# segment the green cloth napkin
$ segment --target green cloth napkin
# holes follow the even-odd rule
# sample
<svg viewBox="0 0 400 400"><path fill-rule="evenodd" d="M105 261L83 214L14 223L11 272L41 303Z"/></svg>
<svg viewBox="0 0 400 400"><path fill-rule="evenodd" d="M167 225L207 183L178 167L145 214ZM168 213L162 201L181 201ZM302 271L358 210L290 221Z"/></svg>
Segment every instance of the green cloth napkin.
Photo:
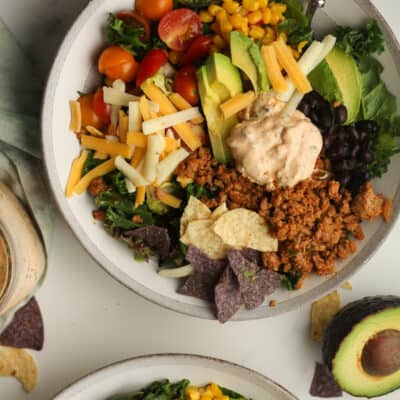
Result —
<svg viewBox="0 0 400 400"><path fill-rule="evenodd" d="M41 161L40 136L40 129L39 118L43 86L30 61L0 17L0 173L0 180L4 181L14 192L26 207L34 219L39 229L47 251L49 251L54 209L49 192ZM0 333L12 317L14 311L0 321Z"/></svg>

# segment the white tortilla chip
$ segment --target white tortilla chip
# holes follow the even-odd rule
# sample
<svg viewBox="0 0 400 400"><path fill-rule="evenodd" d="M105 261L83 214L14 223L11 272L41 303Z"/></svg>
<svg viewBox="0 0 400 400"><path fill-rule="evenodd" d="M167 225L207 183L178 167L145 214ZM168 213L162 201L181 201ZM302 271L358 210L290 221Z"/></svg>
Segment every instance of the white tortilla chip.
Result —
<svg viewBox="0 0 400 400"><path fill-rule="evenodd" d="M213 230L213 221L207 219L202 220L197 220L189 222L187 225L185 233L181 238L181 242L187 245L194 245L205 253L210 259L223 259L226 255L227 247L220 238Z"/></svg>
<svg viewBox="0 0 400 400"><path fill-rule="evenodd" d="M215 233L220 236L224 243L234 248L250 248L264 252L269 251L278 251L278 240L270 235L268 227L264 219L258 213L242 208L238 208L224 213L215 223L213 228Z"/></svg>
<svg viewBox="0 0 400 400"><path fill-rule="evenodd" d="M211 213L210 209L203 203L195 197L191 196L185 209L182 215L180 222L180 235L183 236L186 230L187 226L190 221L207 219L210 217Z"/></svg>
<svg viewBox="0 0 400 400"><path fill-rule="evenodd" d="M26 392L30 392L33 391L37 384L38 376L38 372L35 361L27 351L20 349L8 347L0 346L0 376L10 377L14 377L19 380Z"/></svg>
<svg viewBox="0 0 400 400"><path fill-rule="evenodd" d="M211 215L211 219L215 221L219 218L224 214L229 211L226 205L226 203L223 203L215 209L214 210Z"/></svg>

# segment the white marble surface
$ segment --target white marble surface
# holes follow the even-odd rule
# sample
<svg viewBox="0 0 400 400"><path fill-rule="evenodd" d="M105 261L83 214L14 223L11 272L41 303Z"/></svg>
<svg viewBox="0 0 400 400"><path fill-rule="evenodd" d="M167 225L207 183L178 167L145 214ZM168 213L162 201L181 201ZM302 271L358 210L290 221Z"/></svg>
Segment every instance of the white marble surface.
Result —
<svg viewBox="0 0 400 400"><path fill-rule="evenodd" d="M302 400L312 399L307 395L315 361L320 359L320 347L309 340L309 306L283 316L268 320L228 324L223 326L215 322L193 319L160 308L140 298L117 283L102 271L85 253L62 220L58 217L54 238L54 246L51 254L48 279L38 296L44 315L46 331L46 339L43 351L35 354L40 369L40 381L36 390L27 396L14 379L0 378L0 400L49 400L61 389L81 376L111 362L137 355L160 352L189 352L219 357L253 368L279 382L295 393ZM53 56L68 27L88 0L0 0L0 13L37 65L44 79L49 69ZM373 259L353 280L354 290L342 292L346 301L374 294L399 294L400 278L397 247L400 242L400 222L393 233ZM398 0L374 0L376 4L386 17L400 38L400 17ZM399 392L381 398L387 400L400 398Z"/></svg>

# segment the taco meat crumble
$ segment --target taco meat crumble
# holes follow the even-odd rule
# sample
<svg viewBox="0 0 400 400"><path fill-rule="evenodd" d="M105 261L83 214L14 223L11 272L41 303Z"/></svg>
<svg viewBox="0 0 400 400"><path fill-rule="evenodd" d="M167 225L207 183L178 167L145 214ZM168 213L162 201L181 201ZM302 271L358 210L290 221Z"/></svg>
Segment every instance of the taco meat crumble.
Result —
<svg viewBox="0 0 400 400"><path fill-rule="evenodd" d="M215 196L211 198L205 197L201 199L211 210L225 201L229 209L241 207L256 211L264 217L270 228L271 234L279 240L279 252L267 252L262 255L263 264L266 268L276 271L301 273L301 279L297 282L297 287L301 286L304 279L309 273L314 272L320 275L328 275L334 273L336 260L343 260L355 252L357 247L354 239L364 240L364 233L361 226L362 220L371 220L381 216L389 222L393 207L391 201L375 193L370 182L365 183L359 194L354 197L349 191L340 187L340 183L329 177L323 180L311 178L298 184L292 188L279 188L269 193L266 188L250 181L228 165L218 164L207 147L202 147L181 163L177 171L178 179L192 181L207 188ZM318 167L330 168L327 162L319 160Z"/></svg>

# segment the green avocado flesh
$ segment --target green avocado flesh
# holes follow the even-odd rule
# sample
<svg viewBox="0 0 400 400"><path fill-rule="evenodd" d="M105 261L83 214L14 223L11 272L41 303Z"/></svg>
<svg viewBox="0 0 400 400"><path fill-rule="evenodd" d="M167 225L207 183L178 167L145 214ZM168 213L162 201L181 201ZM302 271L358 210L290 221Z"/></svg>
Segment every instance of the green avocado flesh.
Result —
<svg viewBox="0 0 400 400"><path fill-rule="evenodd" d="M212 89L210 84L206 66L202 66L197 72L197 76L199 93L204 114L206 118L210 140L214 156L220 163L228 163L231 159L231 154L226 142L226 140L232 128L238 122L235 116L225 120L219 107L222 101L218 94L218 92ZM233 65L232 67L236 69Z"/></svg>
<svg viewBox="0 0 400 400"><path fill-rule="evenodd" d="M377 296L375 297L368 297L352 303L343 308L333 319L326 332L323 343L323 356L325 364L329 366L336 381L345 391L355 396L372 398L386 394L400 388L400 342L398 334L400 333L400 297L390 296ZM377 338L382 338L382 332L391 334L388 343L394 346L389 349L381 346L386 352L379 357L375 356L370 348ZM367 369L363 362L366 348L374 361L382 365L374 365ZM379 370L387 372L380 375ZM387 367L388 362L390 366L390 373ZM387 351L391 351L389 357Z"/></svg>
<svg viewBox="0 0 400 400"><path fill-rule="evenodd" d="M348 118L347 123L351 123L356 119L360 109L361 103L361 97L362 89L360 75L355 60L337 47L335 47L318 67L312 71L308 77L313 88L325 98L331 102L337 101L346 106L348 113Z"/></svg>
<svg viewBox="0 0 400 400"><path fill-rule="evenodd" d="M267 91L270 87L266 71L259 48L252 40L238 31L232 31L230 35L230 46L232 62L235 66L239 68L250 81L255 92L263 91Z"/></svg>
<svg viewBox="0 0 400 400"><path fill-rule="evenodd" d="M213 53L208 59L206 63L206 70L210 87L215 92L216 92L221 102L223 102L243 91L242 82L239 71L233 65L230 58L220 53Z"/></svg>

